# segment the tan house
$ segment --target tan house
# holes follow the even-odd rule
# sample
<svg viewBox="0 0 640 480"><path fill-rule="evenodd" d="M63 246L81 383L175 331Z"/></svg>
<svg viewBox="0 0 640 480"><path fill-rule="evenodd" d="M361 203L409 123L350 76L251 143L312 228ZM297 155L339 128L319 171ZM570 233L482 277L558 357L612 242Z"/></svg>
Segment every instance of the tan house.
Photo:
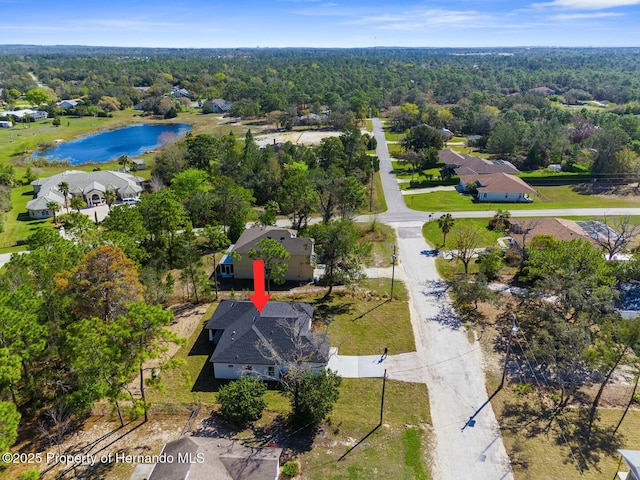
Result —
<svg viewBox="0 0 640 480"><path fill-rule="evenodd" d="M477 190L476 198L478 202L489 202L528 203L533 202L533 198L529 196L537 193L531 186L518 177L504 173L495 173L491 174L483 174L461 175L460 178L459 190L466 192L470 192L473 185Z"/></svg>
<svg viewBox="0 0 640 480"><path fill-rule="evenodd" d="M533 238L539 235L548 235L562 241L569 241L577 239L587 240L597 247L597 241L587 233L580 224L574 221L558 218L542 218L522 219L512 220L510 231L510 235L512 239L512 244L521 248L524 245L528 245Z"/></svg>
<svg viewBox="0 0 640 480"><path fill-rule="evenodd" d="M285 281L304 282L309 282L313 280L313 275L315 255L314 248L314 239L303 237L297 237L297 231L278 227L266 226L247 228L234 245L229 249L239 255L240 259L233 259L231 255L227 255L222 259L219 270L222 277L238 279L253 279L253 260L249 255L250 250L260 248L256 245L263 239L270 238L280 242L291 256L284 262L289 265L285 277Z"/></svg>

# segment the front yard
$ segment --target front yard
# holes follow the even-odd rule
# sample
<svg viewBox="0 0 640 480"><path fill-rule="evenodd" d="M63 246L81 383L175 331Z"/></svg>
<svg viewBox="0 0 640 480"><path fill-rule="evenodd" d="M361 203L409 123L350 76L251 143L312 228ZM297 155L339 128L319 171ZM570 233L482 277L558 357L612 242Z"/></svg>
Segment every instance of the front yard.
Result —
<svg viewBox="0 0 640 480"><path fill-rule="evenodd" d="M629 195L593 194L578 191L576 186L555 186L551 187L535 187L540 195L534 197L534 203L502 203L474 202L469 195L461 195L454 191L441 191L419 194L405 195L405 201L408 207L415 210L427 212L437 211L444 212L496 210L501 209L518 210L558 209L569 208L589 208L640 207L640 196Z"/></svg>

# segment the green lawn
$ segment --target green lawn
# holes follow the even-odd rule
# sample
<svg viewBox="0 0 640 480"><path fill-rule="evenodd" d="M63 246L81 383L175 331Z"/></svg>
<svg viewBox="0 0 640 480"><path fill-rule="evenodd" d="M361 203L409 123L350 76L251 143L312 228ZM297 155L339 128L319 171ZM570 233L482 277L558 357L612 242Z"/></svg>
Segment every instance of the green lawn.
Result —
<svg viewBox="0 0 640 480"><path fill-rule="evenodd" d="M11 191L12 210L5 215L5 230L0 237L0 253L8 253L26 249L23 243L31 233L41 226L50 226L53 219L42 219L34 220L29 217L26 210L26 205L28 201L32 199L33 188L29 186L14 187Z"/></svg>
<svg viewBox="0 0 640 480"><path fill-rule="evenodd" d="M386 380L383 426L376 428L379 422L382 379L343 379L340 398L331 415L331 423L321 436L316 437L313 447L300 458L304 478L315 480L363 480L380 479L427 480L425 457L429 441L424 427L430 423L428 393L425 385ZM350 448L366 437L365 441L348 452Z"/></svg>
<svg viewBox="0 0 640 480"><path fill-rule="evenodd" d="M302 452L299 458L306 479L343 479L366 480L377 478L428 479L425 455L428 445L428 435L425 430L430 423L428 396L426 385L387 380L382 426L375 429L379 422L382 379L344 379L340 388L340 398L328 420L323 434L315 437L311 448ZM380 354L386 346L391 354L415 350L407 300L407 292L402 282L396 282L393 302L388 301L390 279L373 279L362 282L360 287L336 293L326 303L319 303L322 295L297 296L296 301L314 301L318 318L330 319L328 329L332 345L339 346L341 355ZM184 361L184 365L174 370L162 373L163 391L150 391L148 397L153 404L200 404L210 408L215 408L215 394L220 384L213 379L211 366L208 361L212 350L205 333L199 327L189 340L173 357ZM277 415L289 413L288 400L275 389L270 389L266 394L267 410L256 426L267 427ZM341 462L337 460L371 432L366 441L355 447ZM202 327L216 308L215 303L203 316ZM238 434L244 437L252 435L249 430Z"/></svg>
<svg viewBox="0 0 640 480"><path fill-rule="evenodd" d="M386 267L391 266L391 258L393 251L393 246L396 242L395 230L391 227L374 220L374 221L366 223L356 223L356 228L361 232L363 241L371 242L372 246L371 256L365 266Z"/></svg>
<svg viewBox="0 0 640 480"><path fill-rule="evenodd" d="M469 195L461 195L456 192L435 192L423 194L408 195L404 197L408 207L420 211L472 211L505 209L510 210L545 209L578 208L631 207L640 207L640 196L616 197L604 195L587 195L578 193L570 186L555 186L553 187L535 187L539 193L534 202L526 204L508 203L474 203Z"/></svg>
<svg viewBox="0 0 640 480"><path fill-rule="evenodd" d="M455 249L455 233L457 229L462 227L474 228L479 232L481 240L479 247L497 246L497 239L506 235L504 232L500 232L488 229L489 218L475 219L454 219L454 225L452 230L448 234L446 238L446 244L442 246L443 235L436 219L424 224L422 230L423 235L428 243L437 248L447 250Z"/></svg>
<svg viewBox="0 0 640 480"><path fill-rule="evenodd" d="M347 296L335 299L326 307L318 305L317 311L325 310L334 315L329 325L328 330L332 346L337 346L341 355L364 355L381 354L386 346L390 354L403 353L415 351L415 344L412 330L407 302L407 292L403 283L396 280L394 286L394 301L388 301L390 293L391 279L369 279L362 284L378 294L372 297L364 292L357 291L352 297Z"/></svg>

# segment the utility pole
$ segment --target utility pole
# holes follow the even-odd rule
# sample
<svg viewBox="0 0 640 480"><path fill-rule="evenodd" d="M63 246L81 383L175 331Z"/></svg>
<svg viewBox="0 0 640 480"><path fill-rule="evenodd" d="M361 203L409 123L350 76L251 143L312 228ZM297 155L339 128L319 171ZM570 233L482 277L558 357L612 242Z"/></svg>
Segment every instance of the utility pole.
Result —
<svg viewBox="0 0 640 480"><path fill-rule="evenodd" d="M392 262L392 269L391 290L391 300L393 300L394 286L395 267L396 259L397 259L396 252L396 246L395 243L393 247Z"/></svg>

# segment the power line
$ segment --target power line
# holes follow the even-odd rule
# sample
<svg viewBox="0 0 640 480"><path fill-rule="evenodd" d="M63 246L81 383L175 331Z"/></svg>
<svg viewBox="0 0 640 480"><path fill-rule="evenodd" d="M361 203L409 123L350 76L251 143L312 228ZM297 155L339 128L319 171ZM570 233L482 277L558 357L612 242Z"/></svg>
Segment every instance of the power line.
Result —
<svg viewBox="0 0 640 480"><path fill-rule="evenodd" d="M558 416L556 416L555 419L564 442L569 448L571 456L581 476L584 476L581 466L576 457L572 447L566 436L562 425ZM529 360L526 353L524 356L525 361L531 372L538 389L538 393L542 399L544 397L542 387L534 369ZM540 365L534 353L531 351L530 344L523 330L518 326L527 345L524 349L518 337L517 339L518 344L523 352L525 352L525 348L533 358L536 364ZM586 465L586 459L579 445L577 445L578 451ZM543 374L542 378L547 388L551 391L551 387Z"/></svg>

